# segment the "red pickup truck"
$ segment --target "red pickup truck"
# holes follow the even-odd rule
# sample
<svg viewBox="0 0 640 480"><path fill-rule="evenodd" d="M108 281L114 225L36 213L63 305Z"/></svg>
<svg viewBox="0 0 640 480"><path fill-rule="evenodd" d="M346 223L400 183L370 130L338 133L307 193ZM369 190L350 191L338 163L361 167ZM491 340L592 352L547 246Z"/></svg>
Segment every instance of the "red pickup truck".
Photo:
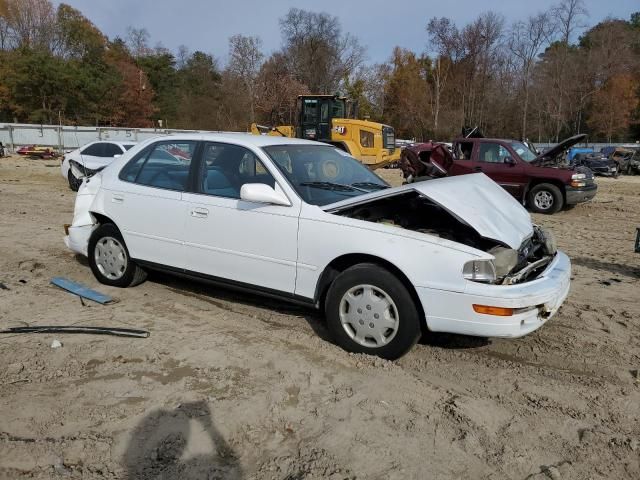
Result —
<svg viewBox="0 0 640 480"><path fill-rule="evenodd" d="M587 167L563 165L561 158L564 152L572 146L585 139L586 135L577 135L567 139L541 154L536 153L524 143L516 140L485 138L458 138L453 142L451 152L445 144L432 142L411 144L403 150L400 163L405 179L408 183L436 177L482 172L499 184L534 212L550 214L558 212L564 207L591 200L596 195L597 189L593 174Z"/></svg>

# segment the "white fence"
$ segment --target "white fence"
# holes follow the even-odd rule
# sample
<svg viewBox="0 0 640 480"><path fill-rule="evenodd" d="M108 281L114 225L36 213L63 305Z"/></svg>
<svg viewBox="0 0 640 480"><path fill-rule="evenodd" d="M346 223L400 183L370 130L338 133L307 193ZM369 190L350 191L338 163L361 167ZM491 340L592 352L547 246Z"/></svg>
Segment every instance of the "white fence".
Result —
<svg viewBox="0 0 640 480"><path fill-rule="evenodd" d="M60 152L69 151L96 140L129 141L139 142L155 136L179 133L197 133L202 131L192 130L177 130L146 128L129 128L73 126L38 125L9 123L0 123L0 140L9 151L13 152L22 145L35 145L52 147Z"/></svg>
<svg viewBox="0 0 640 480"><path fill-rule="evenodd" d="M130 141L139 142L155 136L172 134L205 132L197 130L177 130L146 128L129 128L73 126L40 125L9 123L0 123L0 140L10 152L14 152L18 147L26 145L50 146L60 152L68 151L97 140ZM575 146L584 147L590 147L597 151L606 146L622 146L622 143L581 143ZM553 144L547 143L535 143L536 148L545 148ZM412 141L397 139L398 146L402 146Z"/></svg>

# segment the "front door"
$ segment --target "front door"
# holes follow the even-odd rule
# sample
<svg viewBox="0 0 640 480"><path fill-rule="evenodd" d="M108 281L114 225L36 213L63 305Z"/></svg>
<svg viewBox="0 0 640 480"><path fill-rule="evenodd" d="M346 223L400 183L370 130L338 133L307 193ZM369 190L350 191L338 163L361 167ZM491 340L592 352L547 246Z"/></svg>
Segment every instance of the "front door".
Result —
<svg viewBox="0 0 640 480"><path fill-rule="evenodd" d="M297 237L300 205L282 206L240 200L240 188L247 183L263 183L280 189L272 175L254 152L238 145L211 142L205 144L195 183L195 193L185 193L183 197L187 205L185 232L186 270L241 284L261 287L265 290L291 294L295 291L297 249Z"/></svg>
<svg viewBox="0 0 640 480"><path fill-rule="evenodd" d="M497 142L485 141L480 141L475 143L475 147L473 159L473 171L484 173L510 193L517 199L522 199L523 194L526 183L526 177L524 171L524 167L519 159L503 145Z"/></svg>

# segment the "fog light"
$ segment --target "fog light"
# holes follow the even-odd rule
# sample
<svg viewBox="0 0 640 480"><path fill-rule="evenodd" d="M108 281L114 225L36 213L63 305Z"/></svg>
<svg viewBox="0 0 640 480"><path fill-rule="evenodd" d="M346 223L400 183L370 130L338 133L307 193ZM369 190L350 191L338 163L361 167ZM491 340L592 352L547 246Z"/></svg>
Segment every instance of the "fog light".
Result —
<svg viewBox="0 0 640 480"><path fill-rule="evenodd" d="M473 304L473 308L476 313L498 316L513 316L513 308L508 308L492 306Z"/></svg>

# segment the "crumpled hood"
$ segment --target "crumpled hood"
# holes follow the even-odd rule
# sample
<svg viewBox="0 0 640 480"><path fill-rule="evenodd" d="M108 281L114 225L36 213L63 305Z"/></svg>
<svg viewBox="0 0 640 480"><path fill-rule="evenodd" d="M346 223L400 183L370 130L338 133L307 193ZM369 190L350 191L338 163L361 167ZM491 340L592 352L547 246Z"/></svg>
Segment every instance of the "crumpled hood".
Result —
<svg viewBox="0 0 640 480"><path fill-rule="evenodd" d="M326 211L338 210L348 206L365 204L370 201L392 196L411 190L415 190L427 197L448 211L459 220L473 228L483 237L497 241L517 250L525 239L533 235L533 227L530 215L524 207L500 186L484 174L480 173L450 177L419 182L355 197L322 207Z"/></svg>

